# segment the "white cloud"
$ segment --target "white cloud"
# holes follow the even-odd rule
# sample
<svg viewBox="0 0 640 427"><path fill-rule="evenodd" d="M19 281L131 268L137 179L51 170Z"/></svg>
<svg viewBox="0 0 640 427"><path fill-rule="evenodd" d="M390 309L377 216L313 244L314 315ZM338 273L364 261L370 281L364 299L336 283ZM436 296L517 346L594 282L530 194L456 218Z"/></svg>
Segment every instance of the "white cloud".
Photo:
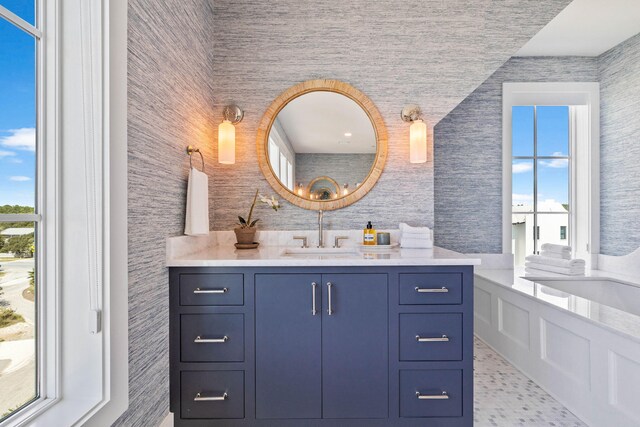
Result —
<svg viewBox="0 0 640 427"><path fill-rule="evenodd" d="M512 195L512 204L521 204L532 203L533 201L533 195L531 194L519 194L515 193L513 194Z"/></svg>
<svg viewBox="0 0 640 427"><path fill-rule="evenodd" d="M31 178L24 176L12 176L8 179L10 179L10 181L21 182L30 181L31 179Z"/></svg>
<svg viewBox="0 0 640 427"><path fill-rule="evenodd" d="M13 148L31 151L35 151L35 147L36 137L35 128L21 128L19 129L12 129L7 132L11 133L9 135L0 137L0 145Z"/></svg>
<svg viewBox="0 0 640 427"><path fill-rule="evenodd" d="M525 162L521 163L514 163L512 167L512 173L514 174L523 173L531 171L533 167L532 163L528 162Z"/></svg>
<svg viewBox="0 0 640 427"><path fill-rule="evenodd" d="M0 150L0 158L12 156L15 156L16 154L15 152L3 150Z"/></svg>
<svg viewBox="0 0 640 427"><path fill-rule="evenodd" d="M542 166L552 168L567 168L568 166L568 159L551 159L547 160L541 160L540 163Z"/></svg>

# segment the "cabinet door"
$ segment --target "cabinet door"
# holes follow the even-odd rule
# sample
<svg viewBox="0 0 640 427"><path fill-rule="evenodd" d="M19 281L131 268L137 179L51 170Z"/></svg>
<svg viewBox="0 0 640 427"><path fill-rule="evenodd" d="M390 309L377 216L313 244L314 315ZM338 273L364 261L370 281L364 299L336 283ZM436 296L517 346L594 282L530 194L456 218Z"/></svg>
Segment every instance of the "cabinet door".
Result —
<svg viewBox="0 0 640 427"><path fill-rule="evenodd" d="M298 274L257 274L255 278L256 368L256 417L260 419L287 418L320 418L322 405L321 398L321 279L320 275ZM315 289L316 315L312 313L314 297L312 283L317 283Z"/></svg>
<svg viewBox="0 0 640 427"><path fill-rule="evenodd" d="M323 418L388 418L388 280L386 274L331 274L322 276L323 307L322 348L323 371L322 375L323 387Z"/></svg>

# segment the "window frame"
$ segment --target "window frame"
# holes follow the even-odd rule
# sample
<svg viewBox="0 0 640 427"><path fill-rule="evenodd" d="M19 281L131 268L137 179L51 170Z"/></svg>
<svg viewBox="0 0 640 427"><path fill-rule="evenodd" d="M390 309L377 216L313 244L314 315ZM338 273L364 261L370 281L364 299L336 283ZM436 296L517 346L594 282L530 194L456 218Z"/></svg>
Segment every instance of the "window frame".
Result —
<svg viewBox="0 0 640 427"><path fill-rule="evenodd" d="M570 171L570 180L573 184L569 196L572 204L569 215L570 233L568 243L573 249L574 256L585 258L590 265L596 265L597 255L599 251L599 146L600 133L599 102L599 82L571 82L527 83L505 82L503 86L502 133L502 190L503 194L502 223L502 254L512 256L511 232L512 190L512 106L540 105L551 106L557 105L586 106L586 116L579 119L579 124L574 128L570 126L570 133L575 132L577 145L570 148L574 166Z"/></svg>
<svg viewBox="0 0 640 427"><path fill-rule="evenodd" d="M37 55L39 90L37 100L37 171L36 213L32 216L13 215L2 218L8 220L33 220L43 211L39 226L44 229L36 243L40 257L37 276L42 307L38 321L39 333L43 343L38 349L42 373L38 399L0 423L0 427L31 425L111 425L128 407L128 319L127 232L127 143L126 134L127 3L105 0L37 0L36 26L45 30ZM85 232L96 236L87 239L95 243L98 254L94 281L76 277L69 272L76 269L68 255L74 247L72 234L84 226ZM84 167L93 171L95 184L76 196L69 188L75 185L72 171ZM74 322L70 310L87 293L95 295L97 307L90 307L84 299L80 301L80 322ZM65 135L65 145L61 145L61 136L70 125L77 127L79 122L86 131ZM77 212L82 197L96 201L95 205L85 204ZM65 161L80 167L62 169L61 164ZM64 79L80 82L76 85L63 84ZM82 269L91 279L90 266ZM68 298L76 292L82 296ZM78 96L88 102L77 102ZM99 331L90 333L96 325Z"/></svg>

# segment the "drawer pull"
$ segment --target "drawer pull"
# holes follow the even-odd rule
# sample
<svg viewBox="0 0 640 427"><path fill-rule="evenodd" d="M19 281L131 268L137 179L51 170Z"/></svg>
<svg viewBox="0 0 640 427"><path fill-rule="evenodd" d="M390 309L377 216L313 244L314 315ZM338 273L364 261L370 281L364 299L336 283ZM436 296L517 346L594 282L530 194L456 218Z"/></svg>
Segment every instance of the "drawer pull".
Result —
<svg viewBox="0 0 640 427"><path fill-rule="evenodd" d="M442 394L438 395L424 395L422 394L418 391L416 391L416 395L417 399L422 400L445 400L449 399L449 397L446 391L443 391Z"/></svg>
<svg viewBox="0 0 640 427"><path fill-rule="evenodd" d="M416 335L416 340L419 342L449 342L449 338L445 335L442 335L442 337L431 337L433 338L425 337L421 337L418 335Z"/></svg>
<svg viewBox="0 0 640 427"><path fill-rule="evenodd" d="M229 395L225 392L222 396L202 396L201 393L197 393L194 399L195 402L212 401L222 401L227 400L228 396Z"/></svg>
<svg viewBox="0 0 640 427"><path fill-rule="evenodd" d="M223 294L227 292L228 292L228 288L224 287L225 288L217 289L203 289L197 288L192 292L195 294Z"/></svg>
<svg viewBox="0 0 640 427"><path fill-rule="evenodd" d="M316 282L312 282L312 315L315 316L317 315L316 302L316 292L317 284Z"/></svg>
<svg viewBox="0 0 640 427"><path fill-rule="evenodd" d="M197 336L194 341L194 343L223 343L227 342L229 338L228 336L224 336L221 338L212 338L210 339L202 338L199 336Z"/></svg>
<svg viewBox="0 0 640 427"><path fill-rule="evenodd" d="M332 288L333 284L331 282L327 282L327 286L328 304L328 308L327 312L330 317L332 315L334 311L332 305Z"/></svg>
<svg viewBox="0 0 640 427"><path fill-rule="evenodd" d="M421 288L417 286L416 285L415 290L415 291L419 293L447 293L449 292L448 288L444 287L440 288Z"/></svg>

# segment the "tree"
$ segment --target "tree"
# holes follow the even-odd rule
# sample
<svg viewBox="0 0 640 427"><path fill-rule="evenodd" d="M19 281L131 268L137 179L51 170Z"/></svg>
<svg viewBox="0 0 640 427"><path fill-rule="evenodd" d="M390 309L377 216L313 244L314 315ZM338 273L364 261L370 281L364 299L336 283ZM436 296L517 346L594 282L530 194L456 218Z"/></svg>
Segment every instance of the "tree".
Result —
<svg viewBox="0 0 640 427"><path fill-rule="evenodd" d="M20 258L25 258L32 257L33 253L32 249L34 244L34 233L24 235L14 236L8 239L5 244L3 249L4 251L13 253L15 257Z"/></svg>

